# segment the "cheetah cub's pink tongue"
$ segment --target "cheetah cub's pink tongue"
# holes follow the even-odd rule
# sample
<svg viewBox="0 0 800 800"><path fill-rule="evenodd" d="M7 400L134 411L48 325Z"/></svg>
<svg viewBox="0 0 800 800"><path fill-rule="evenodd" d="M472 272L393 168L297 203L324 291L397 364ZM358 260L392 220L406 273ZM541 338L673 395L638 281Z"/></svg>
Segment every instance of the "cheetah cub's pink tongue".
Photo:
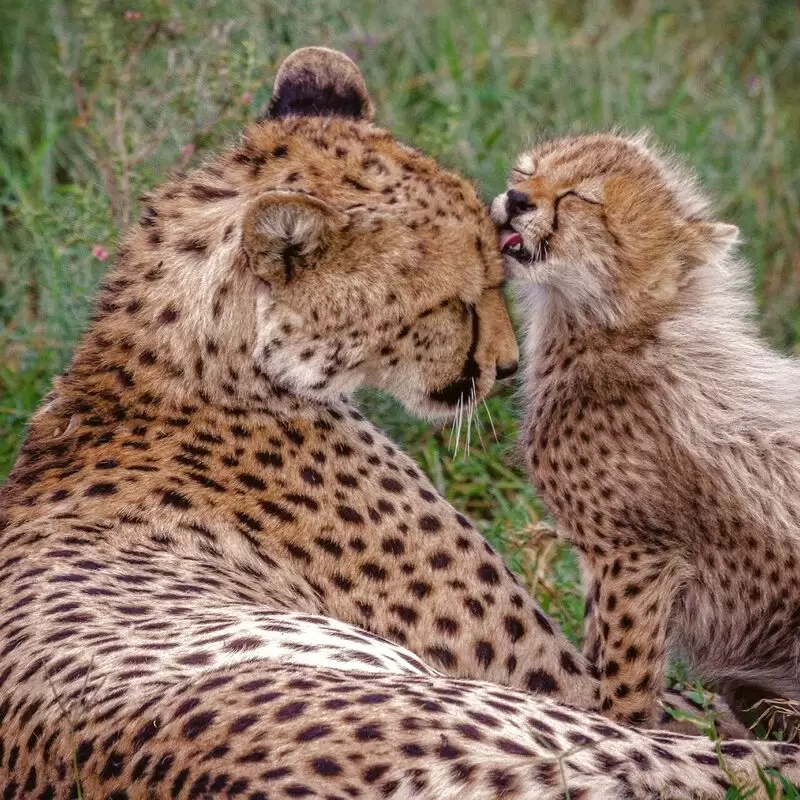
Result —
<svg viewBox="0 0 800 800"><path fill-rule="evenodd" d="M499 239L499 247L502 253L504 253L521 248L522 244L522 238L520 234L512 230L505 230L500 232Z"/></svg>

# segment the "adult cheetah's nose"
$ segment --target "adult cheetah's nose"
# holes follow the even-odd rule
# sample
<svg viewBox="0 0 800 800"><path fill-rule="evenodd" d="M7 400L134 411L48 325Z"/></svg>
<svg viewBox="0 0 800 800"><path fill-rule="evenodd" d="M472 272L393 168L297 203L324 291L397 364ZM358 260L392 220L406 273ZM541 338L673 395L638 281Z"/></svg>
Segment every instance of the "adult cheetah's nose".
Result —
<svg viewBox="0 0 800 800"><path fill-rule="evenodd" d="M504 365L498 363L496 366L496 379L500 380L511 376L515 374L518 367L518 361L514 361Z"/></svg>

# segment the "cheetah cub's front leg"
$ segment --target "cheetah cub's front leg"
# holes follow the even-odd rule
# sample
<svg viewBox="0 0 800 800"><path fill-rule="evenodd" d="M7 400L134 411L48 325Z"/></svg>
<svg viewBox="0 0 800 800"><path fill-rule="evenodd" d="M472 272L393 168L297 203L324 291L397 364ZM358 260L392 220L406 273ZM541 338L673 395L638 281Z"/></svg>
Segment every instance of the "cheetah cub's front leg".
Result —
<svg viewBox="0 0 800 800"><path fill-rule="evenodd" d="M643 140L601 134L549 141L520 157L505 191L491 204L508 277L516 282L525 324L525 414L521 441L533 481L563 532L580 551L588 585L593 585L586 654L599 670L603 711L622 722L654 724L670 649L678 651L700 676L762 695L800 700L800 635L796 609L800 608L800 364L769 352L756 338L749 325L743 266L731 255L738 230L712 220L692 177L671 161L653 153Z"/></svg>
<svg viewBox="0 0 800 800"><path fill-rule="evenodd" d="M618 551L613 558L603 559L586 557L586 569L593 577L593 596L587 620L587 631L584 652L601 677L601 709L615 718L639 725L654 726L666 671L668 623L678 584L672 571L663 569L657 558L641 556L636 549Z"/></svg>

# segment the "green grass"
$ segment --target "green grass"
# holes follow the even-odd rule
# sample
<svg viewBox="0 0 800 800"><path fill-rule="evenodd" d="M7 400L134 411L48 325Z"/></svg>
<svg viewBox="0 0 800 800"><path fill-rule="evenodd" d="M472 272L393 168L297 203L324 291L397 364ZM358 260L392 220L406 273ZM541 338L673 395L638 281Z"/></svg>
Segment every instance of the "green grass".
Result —
<svg viewBox="0 0 800 800"><path fill-rule="evenodd" d="M792 2L747 3L647 2L504 0L492 2L413 0L389 4L372 0L226 0L60 1L46 3L0 0L0 353L0 477L9 469L27 420L54 373L63 368L87 315L93 291L107 264L91 255L94 244L113 252L121 228L137 215L137 194L163 179L175 165L193 165L206 150L226 143L268 98L277 63L296 46L317 42L344 49L359 60L377 104L380 122L450 165L474 177L488 199L502 187L510 159L534 138L569 131L648 128L701 172L724 217L741 225L754 273L765 333L782 350L798 350L800 337L800 110L792 95L800 77L800 14ZM514 536L542 512L510 450L516 429L513 397L508 391L490 402L497 436L492 433L484 412L482 442L474 441L470 458L453 458L448 431L432 430L410 419L388 400L368 399L375 417L417 458L446 496L476 519L519 569L538 554L514 545ZM574 565L559 550L542 600L574 633L580 628Z"/></svg>
<svg viewBox="0 0 800 800"><path fill-rule="evenodd" d="M502 187L510 159L535 138L570 131L647 128L699 170L722 215L743 229L766 336L782 351L800 351L800 110L794 93L800 80L800 13L794 1L766 0L747 2L564 0L405 0L389 3L371 0L83 0L0 1L0 478L9 469L29 416L55 373L62 369L86 319L92 294L107 264L91 255L96 244L113 253L120 229L137 215L137 194L163 179L175 165L193 165L205 151L227 142L268 98L277 63L297 45L323 44L345 50L358 59L374 97L381 124L476 180L487 199ZM481 441L473 430L470 457L453 456L449 428L433 429L406 416L393 402L370 394L364 399L370 414L416 457L441 491L480 524L485 534L530 581L540 599L574 639L580 636L582 599L571 554L544 538L529 542L522 533L543 513L513 453L516 413L514 395L508 389L489 401L496 435L483 411Z"/></svg>

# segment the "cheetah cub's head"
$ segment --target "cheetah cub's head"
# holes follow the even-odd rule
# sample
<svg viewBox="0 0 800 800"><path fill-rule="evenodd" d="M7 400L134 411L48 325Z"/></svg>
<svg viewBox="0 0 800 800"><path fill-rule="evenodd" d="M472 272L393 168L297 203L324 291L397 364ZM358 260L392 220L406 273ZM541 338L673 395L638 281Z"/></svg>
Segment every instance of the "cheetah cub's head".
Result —
<svg viewBox="0 0 800 800"><path fill-rule="evenodd" d="M461 403L485 397L495 380L515 371L518 350L501 291L504 276L494 228L471 184L371 124L373 106L357 66L343 54L321 48L307 48L294 53L281 65L267 112L246 134L233 163L253 176L241 227L241 245L252 284L257 317L253 356L262 372L296 393L325 401L366 384L391 392L412 411L429 417L450 416Z"/></svg>
<svg viewBox="0 0 800 800"><path fill-rule="evenodd" d="M678 165L649 149L644 137L626 138L604 133L551 140L521 155L510 175L507 191L494 199L490 213L500 232L500 243L507 276L515 281L549 287L574 318L612 327L655 321L672 312L682 293L691 285L693 269L700 265L724 263L739 234L735 227L710 220L707 205L693 178Z"/></svg>

